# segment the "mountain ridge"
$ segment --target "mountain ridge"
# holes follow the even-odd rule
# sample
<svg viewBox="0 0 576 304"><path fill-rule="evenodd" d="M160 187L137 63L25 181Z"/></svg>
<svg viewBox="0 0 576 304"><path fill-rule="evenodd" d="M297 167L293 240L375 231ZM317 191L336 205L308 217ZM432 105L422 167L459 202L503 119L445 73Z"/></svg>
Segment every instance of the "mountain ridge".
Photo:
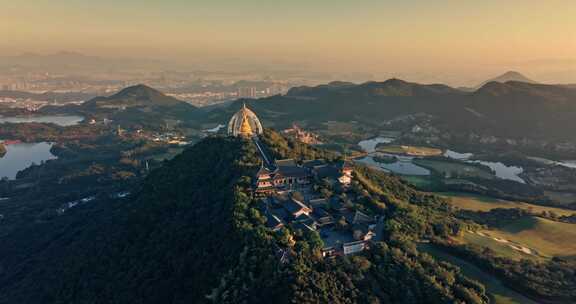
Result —
<svg viewBox="0 0 576 304"><path fill-rule="evenodd" d="M332 82L326 85L321 85L313 87L305 86L292 88L288 91L287 96L300 96L304 95L311 96L320 96L333 93L342 94L356 94L360 93L368 95L379 96L397 97L408 96L431 96L445 94L451 94L458 95L464 93L460 90L441 84L422 84L406 81L396 78L391 78L381 82L373 81L357 84L346 82Z"/></svg>
<svg viewBox="0 0 576 304"><path fill-rule="evenodd" d="M133 86L127 87L108 97L96 97L88 101L83 105L86 107L93 107L91 106L122 104L129 106L146 105L166 106L181 105L187 105L192 108L197 108L185 102L169 96L153 88L143 84L139 84Z"/></svg>
<svg viewBox="0 0 576 304"><path fill-rule="evenodd" d="M489 79L476 86L475 89L476 89L480 88L488 83L492 82L496 82L505 83L511 81L529 83L533 84L537 84L539 83L535 81L516 71L508 71L500 75Z"/></svg>
<svg viewBox="0 0 576 304"><path fill-rule="evenodd" d="M504 83L490 82L473 92L465 92L442 85L422 85L395 79L390 79L383 82L370 82L362 84L339 83L309 87L299 87L291 89L286 95L269 97L248 101L250 107L254 109L262 120L279 128L289 128L295 121L313 128L321 129L325 128L325 123L330 121L347 122L353 121L360 125L372 128L382 128L383 123L406 117L424 117L425 121L413 123L431 125L435 130L464 138L471 136L493 136L502 138L526 139L549 142L570 141L576 142L576 135L567 129L566 125L576 120L576 90L570 87L545 84L536 84L514 81ZM226 108L216 109L209 118L223 121L241 106L241 102L236 101Z"/></svg>

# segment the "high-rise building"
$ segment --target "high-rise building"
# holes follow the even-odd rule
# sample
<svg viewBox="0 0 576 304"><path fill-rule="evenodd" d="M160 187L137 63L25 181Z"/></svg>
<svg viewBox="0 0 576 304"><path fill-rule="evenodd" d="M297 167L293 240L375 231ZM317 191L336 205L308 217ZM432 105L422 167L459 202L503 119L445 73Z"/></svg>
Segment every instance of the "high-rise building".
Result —
<svg viewBox="0 0 576 304"><path fill-rule="evenodd" d="M254 87L242 87L238 89L238 97L241 98L255 98L256 96L256 88Z"/></svg>

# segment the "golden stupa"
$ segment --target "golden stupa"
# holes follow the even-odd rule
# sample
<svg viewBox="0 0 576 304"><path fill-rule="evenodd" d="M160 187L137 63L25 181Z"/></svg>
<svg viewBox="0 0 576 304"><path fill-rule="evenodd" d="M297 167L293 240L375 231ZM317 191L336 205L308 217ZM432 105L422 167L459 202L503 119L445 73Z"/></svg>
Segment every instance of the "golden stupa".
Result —
<svg viewBox="0 0 576 304"><path fill-rule="evenodd" d="M228 134L232 136L247 137L252 137L256 135L262 134L263 129L261 124L257 116L250 110L244 104L241 109L232 116L228 125Z"/></svg>
<svg viewBox="0 0 576 304"><path fill-rule="evenodd" d="M241 127L239 133L240 136L249 137L253 135L252 127L251 127L247 117L245 114L242 119L242 122Z"/></svg>

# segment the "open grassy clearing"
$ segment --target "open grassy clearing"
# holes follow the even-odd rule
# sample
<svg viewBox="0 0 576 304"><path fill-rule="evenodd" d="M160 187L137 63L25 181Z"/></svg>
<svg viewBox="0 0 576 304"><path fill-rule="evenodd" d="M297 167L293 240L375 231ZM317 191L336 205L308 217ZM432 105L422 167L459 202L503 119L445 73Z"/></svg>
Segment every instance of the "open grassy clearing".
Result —
<svg viewBox="0 0 576 304"><path fill-rule="evenodd" d="M477 245L482 247L491 249L497 256L505 257L512 260L531 259L540 260L547 257L538 255L536 252L521 244L517 244L508 240L501 239L491 236L490 235L490 231L481 231L477 232L465 232L461 237L457 238L457 241L464 243Z"/></svg>
<svg viewBox="0 0 576 304"><path fill-rule="evenodd" d="M564 256L571 257L576 256L576 224L572 224L557 222L537 217L525 217L504 225L501 229L482 231L488 235L501 239L509 240L518 244L521 244L537 251L539 255L548 256Z"/></svg>
<svg viewBox="0 0 576 304"><path fill-rule="evenodd" d="M532 217L528 216L514 221L505 225L499 229L482 230L475 232L465 232L462 236L457 239L458 241L492 249L497 255L513 259L532 258L537 259L557 257L564 257L571 258L576 257L576 225L572 224L562 223L536 217Z"/></svg>
<svg viewBox="0 0 576 304"><path fill-rule="evenodd" d="M511 201L493 198L485 196L462 193L447 192L438 194L448 199L450 204L457 207L465 210L480 211L489 211L496 208L518 208L534 212L535 213L540 213L544 211L549 212L553 212L558 215L563 216L569 216L576 213L576 211L572 210L554 207L550 207L531 204L523 202Z"/></svg>

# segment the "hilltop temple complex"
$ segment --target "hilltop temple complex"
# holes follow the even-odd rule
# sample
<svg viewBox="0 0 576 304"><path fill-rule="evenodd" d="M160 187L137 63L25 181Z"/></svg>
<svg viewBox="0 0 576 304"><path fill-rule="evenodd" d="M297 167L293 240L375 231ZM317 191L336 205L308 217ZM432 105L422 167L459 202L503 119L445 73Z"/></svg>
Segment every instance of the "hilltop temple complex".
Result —
<svg viewBox="0 0 576 304"><path fill-rule="evenodd" d="M276 160L267 154L268 148L260 141L259 137L263 132L263 127L255 113L244 105L233 115L228 124L228 135L248 139L255 144L262 159L262 165L253 178L252 191L254 197L259 199L261 212L265 215L267 220L266 225L270 230L277 230L288 226L292 229L319 233L324 245L322 252L324 256L347 255L362 251L370 246L371 241L376 235L379 218L370 216L347 206L341 197L346 197L353 179L353 164L347 160L333 161L326 161L321 159L307 160L300 160L288 159ZM325 195L317 190L318 184L340 191L340 195ZM350 228L345 231L335 228L336 224Z"/></svg>

